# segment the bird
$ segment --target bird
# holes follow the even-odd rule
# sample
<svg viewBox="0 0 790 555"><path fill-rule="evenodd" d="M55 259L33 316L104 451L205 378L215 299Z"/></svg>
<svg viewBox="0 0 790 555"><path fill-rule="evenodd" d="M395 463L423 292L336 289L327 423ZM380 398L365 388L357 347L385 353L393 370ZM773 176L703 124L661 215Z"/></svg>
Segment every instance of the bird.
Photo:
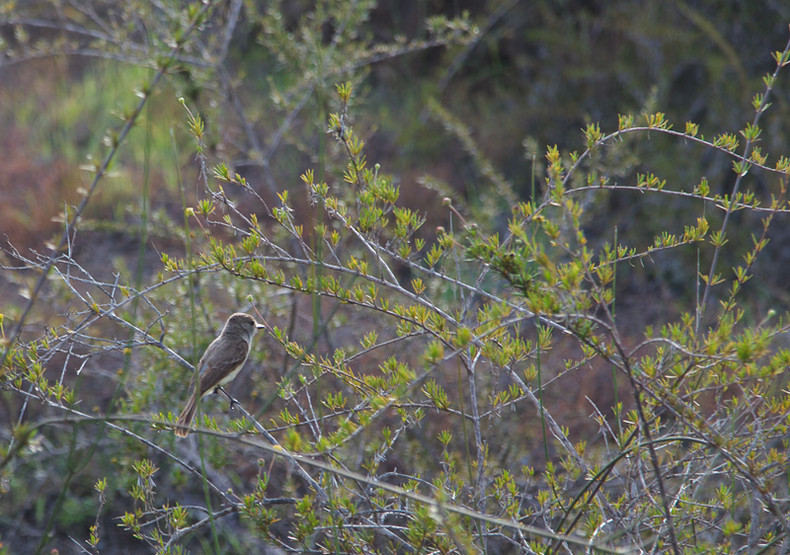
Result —
<svg viewBox="0 0 790 555"><path fill-rule="evenodd" d="M175 434L179 437L186 437L190 431L189 427L195 415L198 400L213 392L217 391L219 387L228 383L236 377L244 365L251 351L252 339L257 329L265 327L257 323L253 317L245 313L234 313L228 319L219 335L207 348L198 363L197 379L193 378L190 388L190 396L176 423Z"/></svg>

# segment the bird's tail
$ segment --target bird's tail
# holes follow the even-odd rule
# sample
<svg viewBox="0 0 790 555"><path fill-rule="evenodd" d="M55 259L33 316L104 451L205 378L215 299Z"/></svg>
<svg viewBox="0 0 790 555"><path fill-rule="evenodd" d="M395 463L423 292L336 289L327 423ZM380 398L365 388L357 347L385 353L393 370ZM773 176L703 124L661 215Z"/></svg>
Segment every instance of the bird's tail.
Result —
<svg viewBox="0 0 790 555"><path fill-rule="evenodd" d="M178 419L175 428L175 435L179 437L186 437L190 431L189 427L194 417L196 410L196 395L193 394L189 399Z"/></svg>

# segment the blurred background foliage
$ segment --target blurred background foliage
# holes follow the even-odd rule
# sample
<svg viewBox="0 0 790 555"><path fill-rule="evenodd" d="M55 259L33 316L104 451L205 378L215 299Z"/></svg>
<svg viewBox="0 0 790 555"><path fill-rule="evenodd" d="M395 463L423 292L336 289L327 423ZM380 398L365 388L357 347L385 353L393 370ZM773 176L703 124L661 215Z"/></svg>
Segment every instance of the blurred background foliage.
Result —
<svg viewBox="0 0 790 555"><path fill-rule="evenodd" d="M419 1L362 3L360 20L329 12L333 3L291 2L245 2L221 68L182 64L147 109L148 120L172 122L169 126L146 123L134 135L117 172L100 191L98 215L129 223L139 209L139 185L144 175L152 183L151 206L175 216L180 168L188 168L192 152L172 144L184 145L176 98L181 95L205 117L211 150L236 162L234 169L261 185L263 195L300 186L293 176L304 167L327 164L324 125L334 84L351 76L357 83L356 124L368 143L370 157L398 177L403 201L427 209L430 224L440 224L438 199L425 184L450 192L474 209L496 194L497 183L481 169L481 160L487 161L522 200L541 188L545 145L576 151L582 146L579 130L595 121L605 130L615 129L618 115L663 111L676 128L694 120L706 136L742 128L751 98L772 62L768 54L782 41L790 9L779 1L635 2L554 1L458 2ZM26 29L29 41L61 40L56 31L23 23L70 10L67 2L4 3L6 48L0 117L8 163L2 177L4 231L16 245L31 246L58 227L51 221L86 179L78 168L94 155L108 125L147 70L130 63L136 59L118 43L104 55L55 56L59 43L37 55L14 57L19 29ZM658 136L606 161L608 171L621 184L632 182L636 171L652 171L674 187L692 189L701 174L708 178L713 193L727 193L734 179L726 157ZM633 193L610 195L587 231L603 237L617 224L622 234L651 241L657 229L674 229L684 217L684 202L655 197L636 200ZM763 123L766 152L783 152L787 145L788 96L781 88ZM463 19L456 40L438 40L425 19L438 15ZM432 107L433 102L466 128L476 149L473 153ZM785 287L783 272L765 270L774 294ZM156 10L134 1L126 11L158 17ZM679 268L671 271L669 283L688 281ZM508 214L508 202L485 207ZM145 45L144 37L129 35L136 45ZM123 225L117 232L128 233L134 226ZM633 285L644 292L648 282Z"/></svg>

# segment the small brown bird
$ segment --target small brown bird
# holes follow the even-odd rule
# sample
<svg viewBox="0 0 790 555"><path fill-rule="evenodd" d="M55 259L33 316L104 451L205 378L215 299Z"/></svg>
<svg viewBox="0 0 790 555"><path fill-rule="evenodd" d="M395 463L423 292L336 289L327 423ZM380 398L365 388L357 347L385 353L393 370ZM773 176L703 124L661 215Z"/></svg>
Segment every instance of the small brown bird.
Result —
<svg viewBox="0 0 790 555"><path fill-rule="evenodd" d="M233 380L245 364L251 349L251 342L257 328L265 326L257 324L253 317L244 313L235 313L230 316L220 334L208 347L199 361L198 366L199 383L192 381L190 398L179 417L175 429L175 434L180 437L186 437L189 432L189 427L194 417L198 400Z"/></svg>

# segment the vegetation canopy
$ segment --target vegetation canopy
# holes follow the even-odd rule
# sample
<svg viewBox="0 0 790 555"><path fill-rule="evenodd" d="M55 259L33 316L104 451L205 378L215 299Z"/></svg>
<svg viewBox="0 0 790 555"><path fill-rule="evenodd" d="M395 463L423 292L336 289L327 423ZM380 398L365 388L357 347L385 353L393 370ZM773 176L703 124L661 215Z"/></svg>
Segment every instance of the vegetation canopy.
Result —
<svg viewBox="0 0 790 555"><path fill-rule="evenodd" d="M0 552L118 553L144 548L157 553L790 553L788 460L790 320L784 309L790 155L787 129L790 29L770 27L772 12L754 20L776 44L759 54L726 41L731 9L678 2L659 8L576 2L561 14L552 2L487 1L440 10L431 3L223 1L0 3L0 70L5 87L0 115L10 156L4 163L0 266ZM201 401L187 440L172 433L201 355L231 312L245 311L265 325L239 378ZM607 45L653 40L673 62L676 45L706 43L712 54L693 63L709 88L704 110L670 78L648 72L639 50ZM628 83L614 97L597 75Z"/></svg>

